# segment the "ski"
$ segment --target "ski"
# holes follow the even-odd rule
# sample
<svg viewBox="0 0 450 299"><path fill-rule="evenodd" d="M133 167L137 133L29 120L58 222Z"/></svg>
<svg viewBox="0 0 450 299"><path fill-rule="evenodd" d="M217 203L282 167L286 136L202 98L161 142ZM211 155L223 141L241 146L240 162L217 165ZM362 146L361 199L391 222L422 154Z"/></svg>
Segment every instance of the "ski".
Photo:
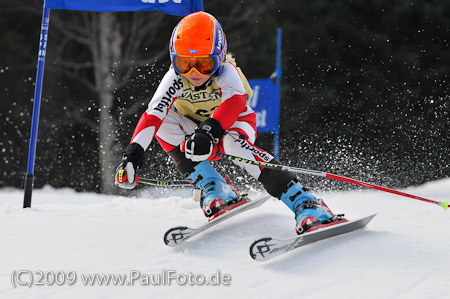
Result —
<svg viewBox="0 0 450 299"><path fill-rule="evenodd" d="M174 227L170 229L165 233L164 238L164 243L170 247L174 247L178 246L194 236L226 220L243 212L260 206L268 200L272 196L268 195L258 199L254 199L247 198L233 206L228 208L223 211L216 213L213 218L208 220L208 222L197 228L191 228L184 226L180 226Z"/></svg>
<svg viewBox="0 0 450 299"><path fill-rule="evenodd" d="M338 223L339 224L332 225L287 239L262 238L254 242L250 247L250 256L257 261L264 261L311 243L351 232L364 227L371 221L376 214L374 214L360 219Z"/></svg>

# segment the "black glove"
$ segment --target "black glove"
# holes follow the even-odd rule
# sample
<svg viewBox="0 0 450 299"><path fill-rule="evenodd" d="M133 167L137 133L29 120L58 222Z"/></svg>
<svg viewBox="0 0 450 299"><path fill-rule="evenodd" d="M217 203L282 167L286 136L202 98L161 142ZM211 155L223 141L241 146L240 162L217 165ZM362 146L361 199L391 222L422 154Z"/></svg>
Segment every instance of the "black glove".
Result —
<svg viewBox="0 0 450 299"><path fill-rule="evenodd" d="M133 189L138 182L137 170L141 167L144 160L144 149L139 144L135 143L130 143L127 147L123 154L122 161L116 170L115 179L115 184L121 188L126 189Z"/></svg>
<svg viewBox="0 0 450 299"><path fill-rule="evenodd" d="M225 132L220 123L220 122L213 118L209 118L198 126L193 134L189 136L185 143L185 154L186 158L196 162L207 160L213 153L214 143L217 144L222 138Z"/></svg>

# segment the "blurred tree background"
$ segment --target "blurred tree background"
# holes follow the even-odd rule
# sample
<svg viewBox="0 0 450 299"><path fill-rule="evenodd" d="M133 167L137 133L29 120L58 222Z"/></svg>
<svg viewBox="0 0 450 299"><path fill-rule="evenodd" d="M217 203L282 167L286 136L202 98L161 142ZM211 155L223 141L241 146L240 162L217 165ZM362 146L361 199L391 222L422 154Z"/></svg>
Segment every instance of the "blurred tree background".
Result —
<svg viewBox="0 0 450 299"><path fill-rule="evenodd" d="M221 22L227 36L229 51L235 54L237 62L248 78L268 78L275 69L276 28L282 28L282 73L280 161L288 165L330 172L393 188L400 188L450 176L450 83L450 2L441 0L337 1L238 1L204 0L205 11L212 13ZM154 12L114 13L106 29L110 29L112 43L116 42L117 51L111 51L112 63L108 74L114 85L109 89L100 87L95 66L95 34L103 25L100 13L51 10L50 27L37 149L35 186L69 187L81 191L120 192L112 186L113 173L109 173L111 185L102 187L101 168L106 169L99 160L106 151L118 165L122 150L128 143L135 126L163 75L169 66L168 43L172 29L181 18ZM26 170L42 5L40 0L0 1L0 160L2 164L0 186L22 187ZM180 178L158 143L154 141L147 152L143 175L150 178ZM301 177L301 181L315 190L353 188L347 184L310 177ZM252 180L243 178L243 173L227 162L215 162L222 171L231 174L239 184L256 185ZM273 146L271 134L261 134L256 144L269 151ZM110 133L101 127L102 112L107 109ZM109 92L114 99L109 103L101 102L101 90ZM110 142L103 146L102 134Z"/></svg>

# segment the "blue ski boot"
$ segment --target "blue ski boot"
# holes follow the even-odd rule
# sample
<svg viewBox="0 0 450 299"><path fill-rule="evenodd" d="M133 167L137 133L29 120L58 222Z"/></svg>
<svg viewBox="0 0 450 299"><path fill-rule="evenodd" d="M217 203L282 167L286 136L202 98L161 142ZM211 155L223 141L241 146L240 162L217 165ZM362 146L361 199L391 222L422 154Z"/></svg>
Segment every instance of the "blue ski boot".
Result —
<svg viewBox="0 0 450 299"><path fill-rule="evenodd" d="M320 225L330 223L338 220L336 216L333 215L326 205L318 200L310 193L304 190L303 186L295 180L293 180L288 184L288 188L279 198L295 213L296 225L296 230L297 234L301 234L311 230Z"/></svg>
<svg viewBox="0 0 450 299"><path fill-rule="evenodd" d="M241 197L237 193L233 187L229 185L226 181L212 166L209 161L202 161L194 167L194 172L190 173L187 177L193 181L196 186L202 190L202 194L200 204L206 217L210 217L229 206L240 201Z"/></svg>

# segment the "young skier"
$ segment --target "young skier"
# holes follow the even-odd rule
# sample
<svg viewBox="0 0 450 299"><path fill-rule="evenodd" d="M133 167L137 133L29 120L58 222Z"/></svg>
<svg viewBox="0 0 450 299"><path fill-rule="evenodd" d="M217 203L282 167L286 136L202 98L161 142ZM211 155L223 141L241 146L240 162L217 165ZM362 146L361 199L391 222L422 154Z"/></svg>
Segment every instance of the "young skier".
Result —
<svg viewBox="0 0 450 299"><path fill-rule="evenodd" d="M254 145L256 138L256 115L248 104L252 91L245 77L230 54L227 54L227 43L225 35L218 21L208 13L198 12L184 17L174 29L170 41L169 48L172 65L163 78L148 106L139 121L129 144L123 154L122 162L117 169L114 182L121 188L132 189L136 184L136 171L142 167L145 151L155 137L163 148L174 161L178 171L202 190L201 206L206 216L210 217L222 209L237 203L242 199L227 182L211 165L210 161L217 159L214 154L218 151L237 156L250 160L280 164L272 155ZM304 189L292 173L240 163L236 163L262 184L269 194L281 200L295 213L296 231L300 234L320 225L329 223L342 219L331 213L324 203L319 201Z"/></svg>

